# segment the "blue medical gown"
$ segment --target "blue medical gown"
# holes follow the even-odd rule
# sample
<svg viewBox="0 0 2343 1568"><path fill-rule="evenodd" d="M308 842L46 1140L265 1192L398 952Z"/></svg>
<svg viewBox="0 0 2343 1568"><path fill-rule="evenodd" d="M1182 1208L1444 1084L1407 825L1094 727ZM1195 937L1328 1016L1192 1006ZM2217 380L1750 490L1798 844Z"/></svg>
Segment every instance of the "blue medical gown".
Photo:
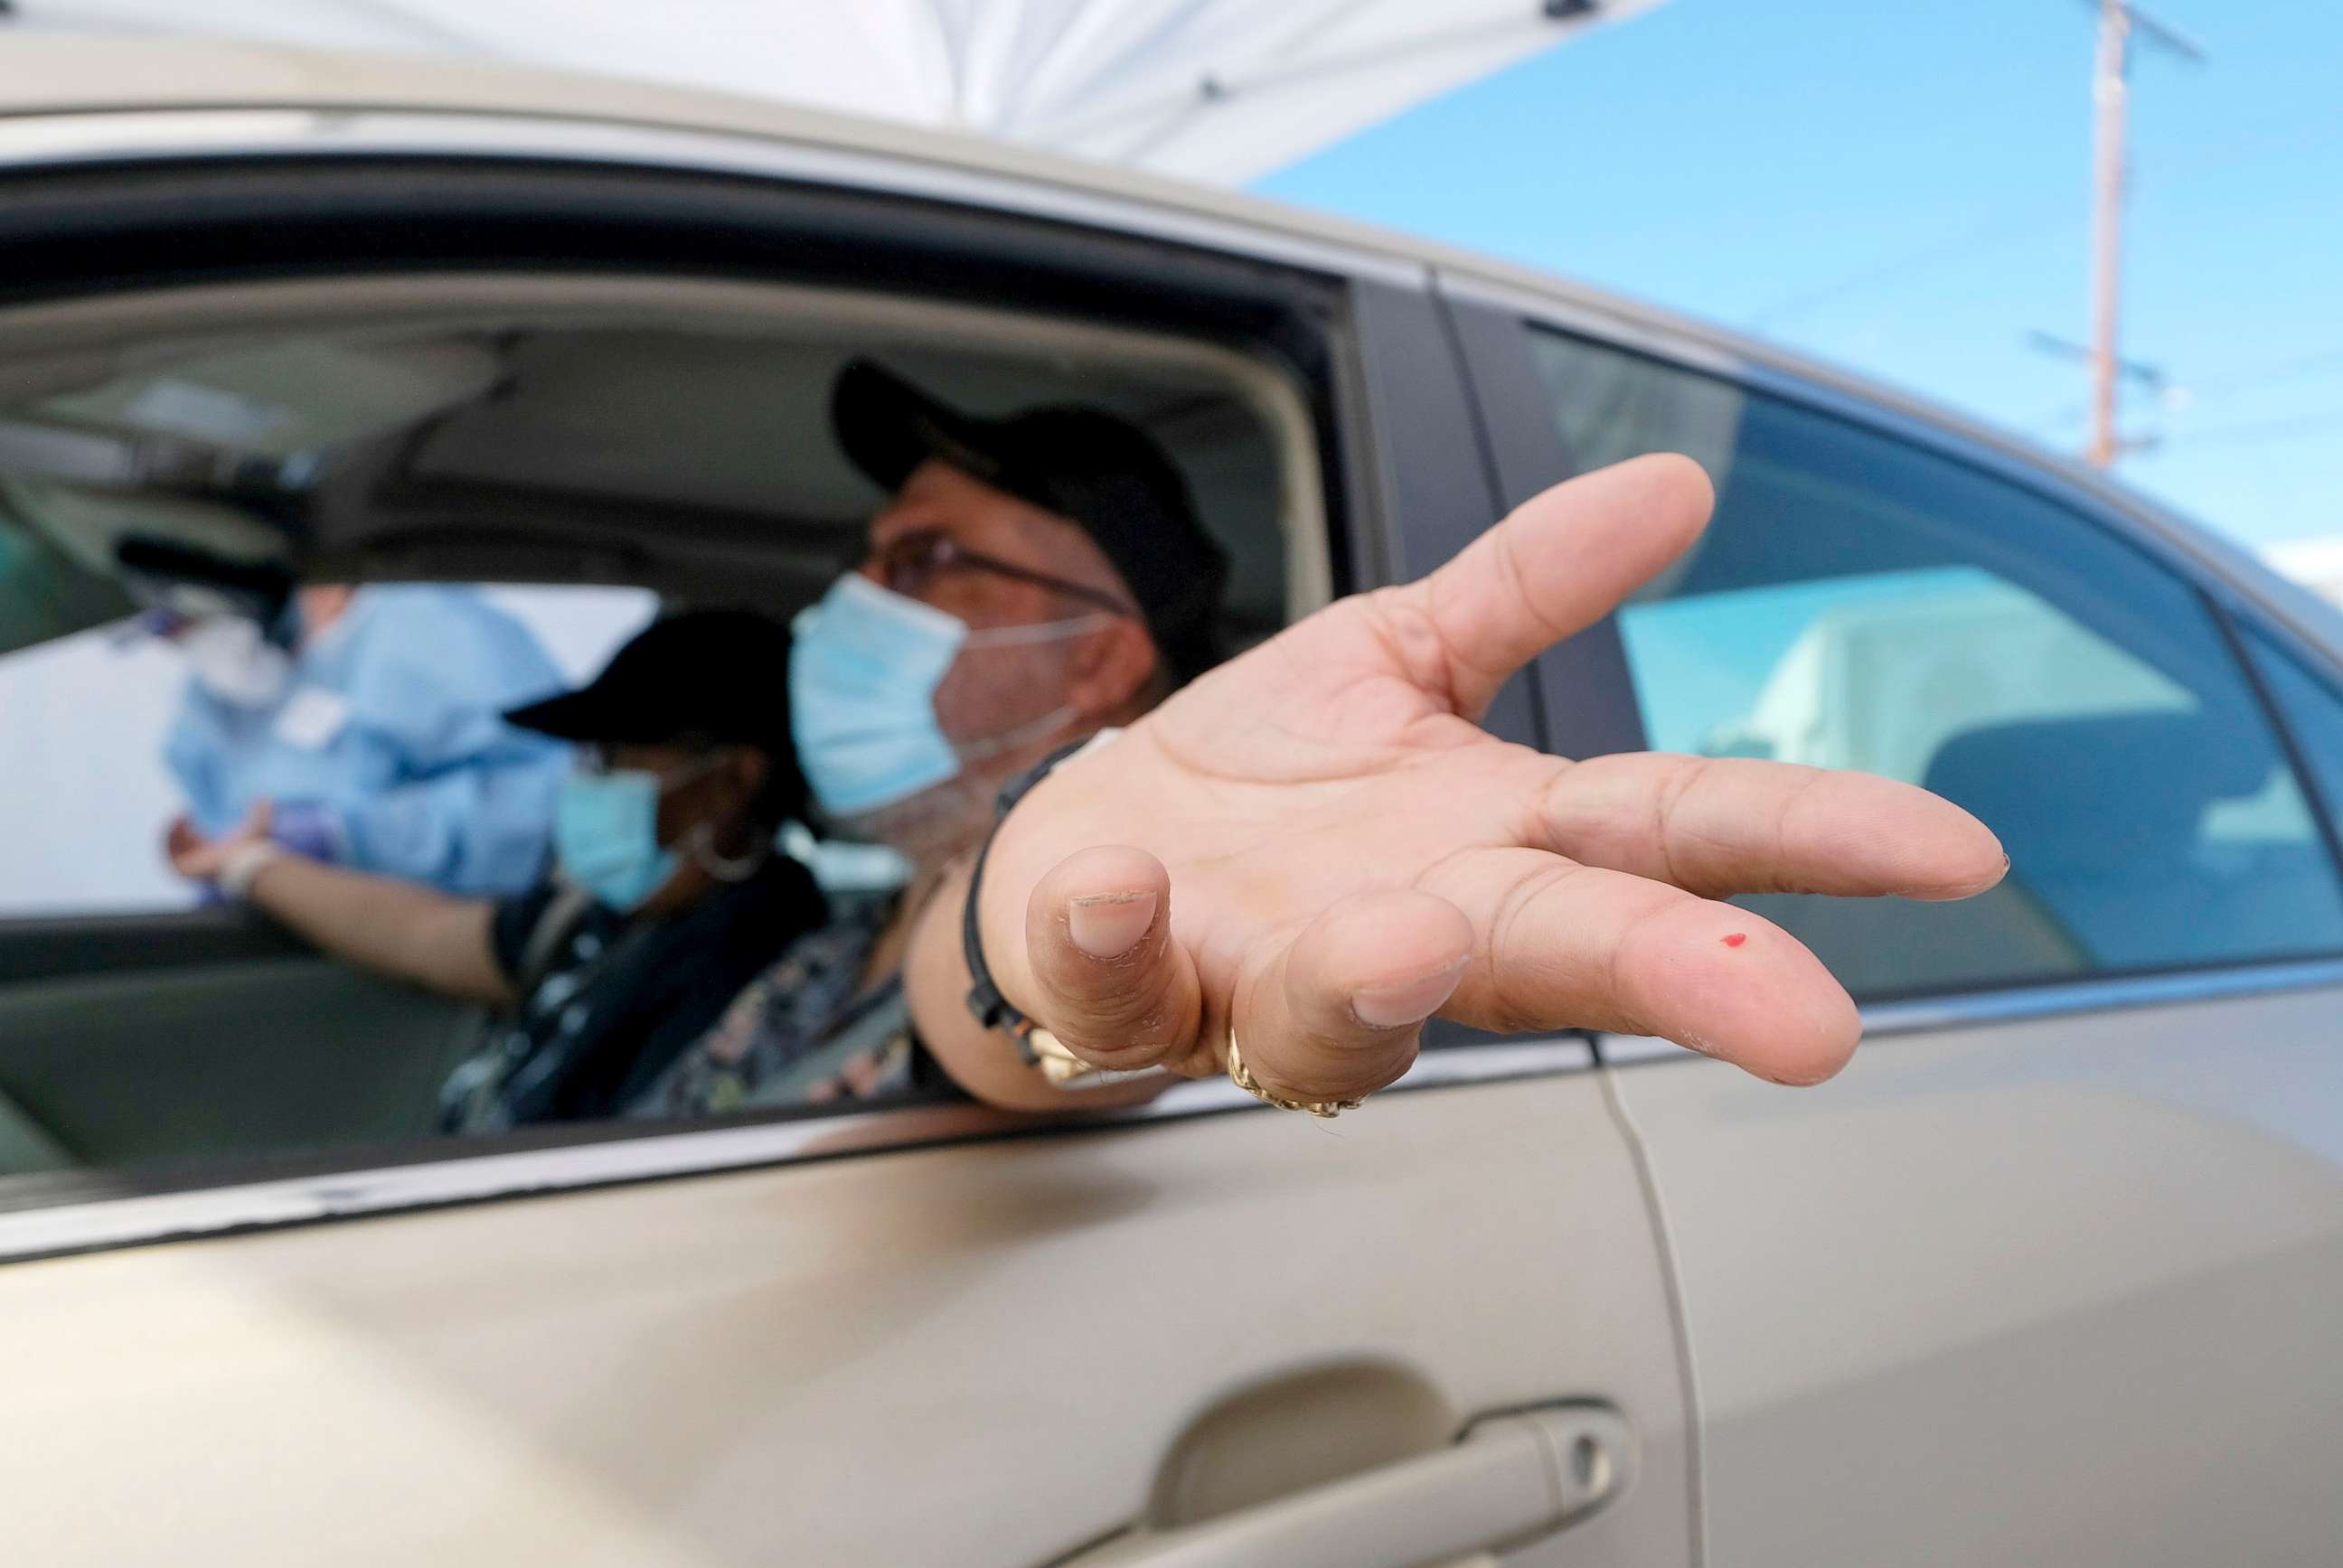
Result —
<svg viewBox="0 0 2343 1568"><path fill-rule="evenodd" d="M280 700L259 709L227 704L191 678L165 754L187 797L191 817L209 835L232 829L258 798L275 801L279 838L357 869L421 881L460 894L504 894L526 890L545 869L556 792L570 761L567 746L502 723L500 711L563 689L563 678L527 628L469 588L384 584L359 589L343 616L297 652L294 677Z"/></svg>

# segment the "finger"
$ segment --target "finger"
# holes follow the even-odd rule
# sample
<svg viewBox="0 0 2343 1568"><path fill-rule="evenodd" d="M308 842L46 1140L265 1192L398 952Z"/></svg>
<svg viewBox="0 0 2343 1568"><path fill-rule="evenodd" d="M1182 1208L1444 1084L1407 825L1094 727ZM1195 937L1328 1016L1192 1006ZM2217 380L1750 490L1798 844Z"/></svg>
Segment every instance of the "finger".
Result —
<svg viewBox="0 0 2343 1568"><path fill-rule="evenodd" d="M1170 934L1170 878L1161 862L1142 849L1105 846L1081 851L1062 861L1038 882L1028 902L1026 929L1029 958L1041 1007L1035 1018L1077 1055L1105 1068L1128 1070L1161 1064L1194 1070L1202 993L1192 958Z"/></svg>
<svg viewBox="0 0 2343 1568"><path fill-rule="evenodd" d="M174 820L166 833L165 843L166 859L175 871L187 878L200 878L207 874L211 846L189 819L183 815Z"/></svg>
<svg viewBox="0 0 2343 1568"><path fill-rule="evenodd" d="M1782 1083L1816 1083L1842 1067L1859 1039L1860 1020L1851 1000L1818 960L1792 936L1749 911L1701 899L1657 881L1567 861L1534 849L1479 850L1447 861L1420 885L1462 908L1479 935L1474 958L1444 1014L1472 1025L1510 1032L1583 1028L1665 1038Z"/></svg>
<svg viewBox="0 0 2343 1568"><path fill-rule="evenodd" d="M1526 840L1577 861L1666 882L1704 896L1778 891L1952 900L1980 893L1998 881L2009 864L1996 836L1969 813L1925 789L1873 775L1747 759L1715 759L1639 752L1564 765L1540 802L1541 828Z"/></svg>
<svg viewBox="0 0 2343 1568"><path fill-rule="evenodd" d="M239 830L244 837L263 838L267 836L273 814L273 802L266 797L255 800L248 809Z"/></svg>
<svg viewBox="0 0 2343 1568"><path fill-rule="evenodd" d="M1420 891L1399 890L1355 895L1340 900L1312 921L1247 988L1233 1031L1252 1077L1271 1091L1300 1101L1359 1100L1400 1077L1416 1057L1422 1025L1453 993L1473 952L1473 927L1454 905Z"/></svg>
<svg viewBox="0 0 2343 1568"><path fill-rule="evenodd" d="M1427 617L1446 661L1450 696L1458 712L1476 718L1507 678L1534 656L1600 618L1691 545L1707 520L1715 498L1705 473L1688 457L1664 454L1640 457L1574 478L1533 498L1443 567L1405 590L1402 601Z"/></svg>

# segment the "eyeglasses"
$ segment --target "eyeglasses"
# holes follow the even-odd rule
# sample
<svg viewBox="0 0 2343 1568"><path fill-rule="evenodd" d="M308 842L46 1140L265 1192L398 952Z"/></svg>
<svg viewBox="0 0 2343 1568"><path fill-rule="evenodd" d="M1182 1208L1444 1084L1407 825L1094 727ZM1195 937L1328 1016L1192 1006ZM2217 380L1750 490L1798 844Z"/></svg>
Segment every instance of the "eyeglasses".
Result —
<svg viewBox="0 0 2343 1568"><path fill-rule="evenodd" d="M1046 588L1076 600L1091 604L1124 617L1138 614L1129 604L1109 592L967 548L940 530L916 530L872 546L868 559L877 569L880 582L894 592L916 598L940 575L956 570L973 570Z"/></svg>

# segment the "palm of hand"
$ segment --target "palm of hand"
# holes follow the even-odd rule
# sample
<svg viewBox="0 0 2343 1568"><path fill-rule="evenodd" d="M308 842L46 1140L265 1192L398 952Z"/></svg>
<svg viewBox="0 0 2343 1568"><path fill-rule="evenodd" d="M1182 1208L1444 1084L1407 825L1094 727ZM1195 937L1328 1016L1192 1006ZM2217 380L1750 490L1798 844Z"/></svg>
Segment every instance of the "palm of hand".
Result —
<svg viewBox="0 0 2343 1568"><path fill-rule="evenodd" d="M1657 457L1595 474L1542 496L1431 578L1342 601L1195 683L1111 745L1060 769L1003 828L986 889L986 930L1024 928L1003 983L1080 1053L1112 1067L1162 1061L1191 1074L1218 1070L1232 1028L1260 1079L1300 1099L1352 1099L1403 1072L1430 1011L1495 1030L1593 1027L1664 1035L1787 1082L1828 1077L1854 1047L1854 1007L1815 959L1785 931L1710 896L1777 889L1957 898L1992 884L2006 863L1990 834L1956 808L1902 784L1779 765L1638 755L1574 764L1491 738L1473 722L1507 675L1547 645L1598 618L1695 538L1709 507L1705 480L1684 460ZM1087 910L1121 908L1133 943L1105 957L1081 937Z"/></svg>
<svg viewBox="0 0 2343 1568"><path fill-rule="evenodd" d="M1183 692L1125 739L1151 749L1168 808L1178 798L1182 832L1151 849L1168 867L1175 890L1172 928L1197 957L1208 994L1233 996L1241 986L1259 983L1265 956L1289 944L1318 916L1345 900L1417 888L1446 861L1521 842L1523 795L1559 769L1558 760L1489 736L1441 693L1437 651L1417 640L1429 628L1403 624L1403 608L1367 597L1344 602ZM1445 968L1450 954L1426 953L1421 967Z"/></svg>

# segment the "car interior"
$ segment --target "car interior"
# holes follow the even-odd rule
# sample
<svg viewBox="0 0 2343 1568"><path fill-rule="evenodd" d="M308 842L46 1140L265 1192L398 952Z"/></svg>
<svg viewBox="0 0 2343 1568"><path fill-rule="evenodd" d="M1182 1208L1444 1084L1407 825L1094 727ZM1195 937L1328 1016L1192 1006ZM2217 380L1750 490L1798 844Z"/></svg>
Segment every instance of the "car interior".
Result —
<svg viewBox="0 0 2343 1568"><path fill-rule="evenodd" d="M662 608L744 605L788 618L859 556L862 525L881 497L840 452L828 423L828 390L844 361L866 354L966 410L990 415L1060 401L1100 406L1140 424L1170 453L1232 563L1224 628L1232 647L1256 640L1330 598L1332 578L1317 410L1301 377L1258 350L1198 337L848 289L725 280L508 273L297 280L113 296L0 315L0 691L13 654L121 622L136 609L128 578L161 574L227 595L273 571L293 581L624 586L654 592ZM322 1149L410 1147L433 1131L437 1085L478 1030L477 1011L328 962L250 915L216 906L100 916L65 911L0 919L0 1174L269 1161ZM10 815L18 830L157 834L160 823L106 820L104 779L91 779L88 797L44 829L19 801ZM94 732L108 724L100 700L85 716Z"/></svg>

